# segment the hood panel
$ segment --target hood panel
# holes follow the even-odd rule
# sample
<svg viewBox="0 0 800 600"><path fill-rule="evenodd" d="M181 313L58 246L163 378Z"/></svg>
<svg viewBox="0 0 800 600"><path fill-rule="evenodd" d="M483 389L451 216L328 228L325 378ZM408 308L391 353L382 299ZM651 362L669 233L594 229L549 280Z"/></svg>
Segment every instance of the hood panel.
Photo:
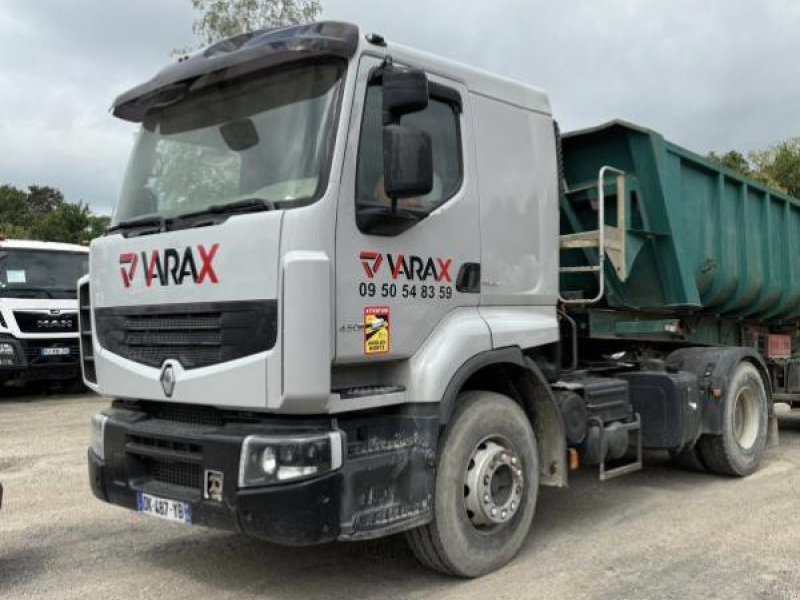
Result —
<svg viewBox="0 0 800 600"><path fill-rule="evenodd" d="M276 298L282 212L277 211L234 216L217 225L125 238L119 234L100 238L92 244L90 267L92 298L95 308L207 302L217 302Z"/></svg>
<svg viewBox="0 0 800 600"><path fill-rule="evenodd" d="M116 235L96 240L92 247L90 267L93 309L111 309L115 307L133 307L130 312L145 315L168 311L169 305L212 305L218 303L276 300L278 285L278 265L283 211L269 212L234 216L217 225L128 238ZM157 367L127 359L101 347L96 328L93 338L98 381L97 392L112 396L252 409L265 407L268 393L279 394L280 380L279 348L197 368L185 369L178 360L169 358ZM174 388L169 394L160 381L166 364L172 365ZM126 335L117 329L115 335ZM226 343L237 343L229 338Z"/></svg>

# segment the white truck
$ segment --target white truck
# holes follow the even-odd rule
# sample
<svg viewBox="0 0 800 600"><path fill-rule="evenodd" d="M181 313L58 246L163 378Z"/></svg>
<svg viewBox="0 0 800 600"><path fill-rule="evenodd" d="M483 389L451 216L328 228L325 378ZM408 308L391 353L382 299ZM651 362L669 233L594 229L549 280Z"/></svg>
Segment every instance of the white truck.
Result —
<svg viewBox="0 0 800 600"><path fill-rule="evenodd" d="M49 242L3 239L0 243L0 383L11 381L48 383L56 381L74 385L82 383L79 357L77 289L76 282L88 272L88 248L80 245Z"/></svg>
<svg viewBox="0 0 800 600"><path fill-rule="evenodd" d="M633 176L626 196L623 171L604 167L593 181L564 190L557 129L543 91L393 43L346 23L327 22L242 34L166 67L151 80L116 98L113 115L142 124L110 230L91 244L91 272L79 282L82 366L86 386L113 398L111 406L95 416L88 458L91 487L97 498L145 514L187 524L225 528L291 546L405 533L421 563L466 578L483 574L511 560L529 533L540 485L566 487L569 469L595 464L602 480L641 469L643 447L666 449L683 465L742 477L756 470L766 445L775 372L752 346L725 341L712 348L713 335L739 332L719 319L701 329L703 314L620 311L614 291L629 277L633 293L660 291L658 273L626 272L669 247L669 230L650 231L660 213L640 215L662 197ZM560 265L561 249L592 250L600 265ZM595 232L564 233L558 205L573 200L568 213L575 225L595 219ZM586 294L559 291L560 275L587 277ZM800 370L783 361L785 386L798 386ZM704 260L703 285L728 263ZM605 222L604 209L618 200L617 225ZM670 311L692 310L692 303L666 299ZM675 286L693 281L684 275L662 279ZM632 268L625 257L640 253ZM677 263L671 254L663 273Z"/></svg>

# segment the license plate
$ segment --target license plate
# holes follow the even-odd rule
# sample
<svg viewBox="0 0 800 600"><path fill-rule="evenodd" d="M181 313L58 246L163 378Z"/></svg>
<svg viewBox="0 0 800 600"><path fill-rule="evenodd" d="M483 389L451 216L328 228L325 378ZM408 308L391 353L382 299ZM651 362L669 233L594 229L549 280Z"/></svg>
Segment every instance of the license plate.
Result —
<svg viewBox="0 0 800 600"><path fill-rule="evenodd" d="M70 354L70 347L52 347L50 348L40 348L40 356L64 356Z"/></svg>
<svg viewBox="0 0 800 600"><path fill-rule="evenodd" d="M157 497L141 492L137 492L137 509L139 513L175 522L187 524L191 524L191 504L179 501Z"/></svg>

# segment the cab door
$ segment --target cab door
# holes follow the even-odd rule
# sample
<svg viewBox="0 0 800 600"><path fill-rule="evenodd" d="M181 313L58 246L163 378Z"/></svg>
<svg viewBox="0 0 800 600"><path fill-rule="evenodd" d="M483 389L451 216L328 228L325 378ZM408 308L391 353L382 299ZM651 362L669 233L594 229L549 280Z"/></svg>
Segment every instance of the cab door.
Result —
<svg viewBox="0 0 800 600"><path fill-rule="evenodd" d="M391 206L383 188L382 86L371 74L381 63L380 58L365 56L360 61L343 172L336 230L336 363L396 360L412 356L446 314L460 307L477 306L479 299L479 209L474 172L473 135L468 94L462 84L428 74L430 100L425 110L403 116L400 123L414 126L430 134L433 157L433 190L424 196L398 200L398 207L411 209L422 217L403 231L376 231L362 218L371 207Z"/></svg>

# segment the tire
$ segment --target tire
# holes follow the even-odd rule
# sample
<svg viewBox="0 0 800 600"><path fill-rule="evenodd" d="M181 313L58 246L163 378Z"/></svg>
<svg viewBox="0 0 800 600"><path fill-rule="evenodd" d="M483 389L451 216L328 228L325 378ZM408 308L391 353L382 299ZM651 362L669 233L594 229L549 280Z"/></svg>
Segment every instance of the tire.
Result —
<svg viewBox="0 0 800 600"><path fill-rule="evenodd" d="M471 391L459 395L457 409L440 442L431 523L406 533L406 538L417 559L425 566L447 574L462 577L477 577L499 568L514 557L526 539L534 516L539 480L539 463L536 439L530 421L521 407L507 397L493 392ZM488 491L490 495L476 493L476 488ZM492 506L497 510L495 516L490 516ZM480 502L490 496L491 502Z"/></svg>
<svg viewBox="0 0 800 600"><path fill-rule="evenodd" d="M710 471L717 474L738 477L744 477L754 472L758 467L763 456L767 441L769 409L766 391L762 377L754 365L748 362L742 362L737 367L730 381L723 408L722 435L705 435L700 438L697 446L703 462Z"/></svg>
<svg viewBox="0 0 800 600"><path fill-rule="evenodd" d="M704 473L707 471L704 463L703 463L697 446L692 446L694 447L678 452L670 451L670 457L675 465L680 468L689 471Z"/></svg>

